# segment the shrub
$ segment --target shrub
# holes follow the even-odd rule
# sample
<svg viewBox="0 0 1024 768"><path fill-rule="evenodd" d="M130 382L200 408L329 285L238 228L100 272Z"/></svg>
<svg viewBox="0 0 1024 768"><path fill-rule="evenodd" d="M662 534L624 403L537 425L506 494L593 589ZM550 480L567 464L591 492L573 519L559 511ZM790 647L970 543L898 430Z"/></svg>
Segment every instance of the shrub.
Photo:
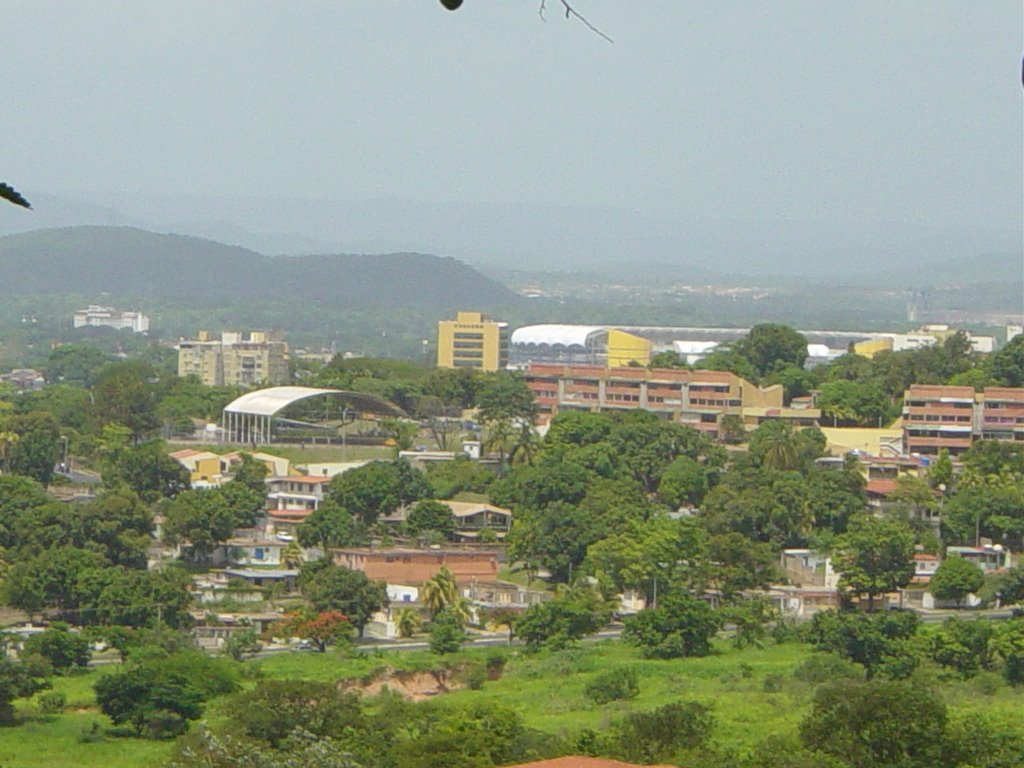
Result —
<svg viewBox="0 0 1024 768"><path fill-rule="evenodd" d="M858 665L833 653L815 653L797 667L794 671L793 675L797 680L814 685L841 679L859 679L863 677L863 671Z"/></svg>
<svg viewBox="0 0 1024 768"><path fill-rule="evenodd" d="M292 732L299 729L319 737L328 737L353 728L357 729L364 726L362 705L357 693L341 694L333 684L298 680L267 680L258 684L254 690L240 694L229 701L225 708L235 730L252 738L266 741L276 747L283 743Z"/></svg>
<svg viewBox="0 0 1024 768"><path fill-rule="evenodd" d="M465 672L464 677L467 687L473 690L480 690L488 679L488 673L485 667L475 664L469 667Z"/></svg>
<svg viewBox="0 0 1024 768"><path fill-rule="evenodd" d="M698 748L708 743L714 724L714 719L708 707L696 702L676 702L649 712L632 713L615 727L615 752L624 760L646 764L667 762L682 747Z"/></svg>
<svg viewBox="0 0 1024 768"><path fill-rule="evenodd" d="M39 695L37 702L39 711L44 714L58 714L63 712L66 706L67 700L66 696L63 692L53 691L49 691Z"/></svg>
<svg viewBox="0 0 1024 768"><path fill-rule="evenodd" d="M620 667L600 674L587 684L584 691L586 697L597 704L604 704L618 700L625 700L635 698L639 693L639 677L634 669Z"/></svg>
<svg viewBox="0 0 1024 768"><path fill-rule="evenodd" d="M785 680L784 676L780 674L774 673L766 676L763 682L763 691L767 693L775 693L779 692L783 689Z"/></svg>
<svg viewBox="0 0 1024 768"><path fill-rule="evenodd" d="M493 681L501 678L507 663L507 658L504 654L498 653L493 653L488 655L486 662L486 668L488 679Z"/></svg>

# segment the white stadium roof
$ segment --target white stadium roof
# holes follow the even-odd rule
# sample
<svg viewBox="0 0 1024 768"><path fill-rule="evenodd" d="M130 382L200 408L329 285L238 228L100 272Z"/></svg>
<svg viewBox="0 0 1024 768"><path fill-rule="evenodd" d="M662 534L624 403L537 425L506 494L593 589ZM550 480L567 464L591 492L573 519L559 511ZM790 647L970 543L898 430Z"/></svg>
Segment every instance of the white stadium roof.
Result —
<svg viewBox="0 0 1024 768"><path fill-rule="evenodd" d="M404 415L403 411L397 406L381 398L366 394L334 389L327 389L293 386L280 386L255 391L244 394L226 406L224 412L263 416L272 416L288 406L308 398L326 395L340 395L351 401L354 406L369 411L376 411Z"/></svg>
<svg viewBox="0 0 1024 768"><path fill-rule="evenodd" d="M606 327L563 324L541 324L522 327L513 331L510 341L512 345L542 345L567 347L576 346L585 347L591 336L598 333L608 332Z"/></svg>

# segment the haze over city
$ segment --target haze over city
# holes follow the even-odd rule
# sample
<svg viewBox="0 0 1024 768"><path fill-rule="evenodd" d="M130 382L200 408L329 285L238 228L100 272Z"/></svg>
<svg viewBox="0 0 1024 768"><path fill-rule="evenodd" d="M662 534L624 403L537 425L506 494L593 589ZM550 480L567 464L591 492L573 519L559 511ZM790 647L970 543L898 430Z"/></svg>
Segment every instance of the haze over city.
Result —
<svg viewBox="0 0 1024 768"><path fill-rule="evenodd" d="M32 197L36 213L0 209L0 233L61 224L118 223L201 235L270 252L417 250L483 263L574 267L638 256L734 271L856 273L860 267L1019 251L1022 225L1020 43L1023 17L1018 3L865 3L846 7L818 4L578 3L579 10L616 42L611 44L553 9L542 22L535 3L466 2L456 13L442 13L435 2L348 2L10 3L6 7L0 59L8 76L4 85L9 127L0 155L3 174Z"/></svg>

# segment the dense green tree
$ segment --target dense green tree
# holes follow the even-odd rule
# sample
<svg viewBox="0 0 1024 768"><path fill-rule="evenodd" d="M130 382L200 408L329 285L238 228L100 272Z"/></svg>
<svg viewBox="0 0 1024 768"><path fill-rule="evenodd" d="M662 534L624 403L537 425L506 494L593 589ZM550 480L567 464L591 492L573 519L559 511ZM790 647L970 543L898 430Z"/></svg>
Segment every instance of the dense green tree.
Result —
<svg viewBox="0 0 1024 768"><path fill-rule="evenodd" d="M433 497L440 499L451 499L461 492L486 493L495 478L495 473L488 467L479 462L458 458L453 461L432 462L428 465L426 475Z"/></svg>
<svg viewBox="0 0 1024 768"><path fill-rule="evenodd" d="M567 411L559 414L551 419L545 441L545 446L566 445L582 446L596 444L604 442L612 432L614 425L611 416L595 412L581 411Z"/></svg>
<svg viewBox="0 0 1024 768"><path fill-rule="evenodd" d="M338 475L332 479L329 489L329 500L345 509L358 520L367 526L375 524L379 516L390 514L400 507L430 496L430 487L422 473L415 469L404 459L391 462L374 462Z"/></svg>
<svg viewBox="0 0 1024 768"><path fill-rule="evenodd" d="M135 627L178 628L191 626L191 617L188 611L191 603L191 578L183 568L166 567L159 570L151 571L132 569L106 569L101 574L91 573L88 579L99 588L84 614L89 623Z"/></svg>
<svg viewBox="0 0 1024 768"><path fill-rule="evenodd" d="M38 430L20 435L10 452L7 464L12 473L33 478L44 485L48 485L52 480L55 466L60 456L60 445L57 436Z"/></svg>
<svg viewBox="0 0 1024 768"><path fill-rule="evenodd" d="M749 360L759 376L766 376L775 371L791 366L802 369L807 359L807 339L789 326L770 323L764 323L753 326L745 338L736 343L735 347L737 352Z"/></svg>
<svg viewBox="0 0 1024 768"><path fill-rule="evenodd" d="M270 472L266 464L254 458L251 454L243 452L241 456L241 461L234 470L233 480L254 492L262 496L266 494L266 486L265 481Z"/></svg>
<svg viewBox="0 0 1024 768"><path fill-rule="evenodd" d="M462 644L467 638L462 619L456 612L450 609L443 609L432 618L429 628L429 647L432 652L438 654L445 654L454 653L461 649Z"/></svg>
<svg viewBox="0 0 1024 768"><path fill-rule="evenodd" d="M831 420L833 426L867 426L878 427L894 418L892 402L875 382L852 381L847 379L838 379L821 385L817 399L817 404L825 418Z"/></svg>
<svg viewBox="0 0 1024 768"><path fill-rule="evenodd" d="M1004 662L1004 674L1007 681L1011 684L1017 686L1024 685L1024 618L1017 617L998 625L993 645L996 652Z"/></svg>
<svg viewBox="0 0 1024 768"><path fill-rule="evenodd" d="M3 587L4 602L30 613L36 613L51 606L75 619L86 595L82 582L85 574L104 565L105 561L101 555L72 547L57 547L16 563L8 571Z"/></svg>
<svg viewBox="0 0 1024 768"><path fill-rule="evenodd" d="M807 477L808 499L808 509L813 520L813 527L820 531L824 530L839 534L844 533L851 518L867 509L866 483L860 472L854 468L845 468L840 471L824 469L814 469Z"/></svg>
<svg viewBox="0 0 1024 768"><path fill-rule="evenodd" d="M620 527L616 532L591 544L587 550L587 571L607 576L618 590L638 590L652 600L656 580L660 580L662 590L679 589L703 589L707 574L707 538L704 530L692 519L672 519L666 516L660 516L647 521L633 520Z"/></svg>
<svg viewBox="0 0 1024 768"><path fill-rule="evenodd" d="M451 539L455 531L455 521L450 506L434 499L425 499L416 503L409 512L405 524L406 529L411 536L419 536L432 532L437 534L446 539Z"/></svg>
<svg viewBox="0 0 1024 768"><path fill-rule="evenodd" d="M841 573L840 588L851 591L854 595L867 594L869 611L873 609L875 598L879 595L895 591L908 584L914 573L913 556L914 538L909 528L899 521L886 520L865 515L851 520L848 531L837 540L837 570Z"/></svg>
<svg viewBox="0 0 1024 768"><path fill-rule="evenodd" d="M708 655L711 651L710 642L721 626L721 617L704 601L677 591L660 596L657 607L644 610L626 620L624 634L627 641L639 647L646 658L672 658Z"/></svg>
<svg viewBox="0 0 1024 768"><path fill-rule="evenodd" d="M262 498L240 484L228 483L218 488L210 489L195 489L181 492L168 504L163 531L168 540L185 543L195 559L200 560L206 559L215 547L230 538L235 528L251 526L256 513L262 506Z"/></svg>
<svg viewBox="0 0 1024 768"><path fill-rule="evenodd" d="M569 503L555 502L540 510L528 508L517 514L509 539L511 557L526 564L530 570L547 569L552 581L568 582L574 570L578 571L586 556L588 546L599 538L592 516L578 506Z"/></svg>
<svg viewBox="0 0 1024 768"><path fill-rule="evenodd" d="M521 376L512 372L502 371L490 378L479 391L477 397L479 419L486 425L501 421L524 421L532 424L537 412L537 408L534 396Z"/></svg>
<svg viewBox="0 0 1024 768"><path fill-rule="evenodd" d="M658 485L658 494L661 499L672 508L678 508L684 505L694 506L699 505L708 489L707 475L704 467L697 461L687 456L682 456L675 459L663 472Z"/></svg>
<svg viewBox="0 0 1024 768"><path fill-rule="evenodd" d="M100 424L115 423L128 428L134 441L138 442L161 425L156 412L157 402L157 388L153 381L156 373L151 366L141 361L130 361L111 364L100 370L92 390L95 399L94 416Z"/></svg>
<svg viewBox="0 0 1024 768"><path fill-rule="evenodd" d="M13 660L5 654L0 654L0 726L11 725L15 722L14 699L28 697L51 686L47 678L50 669L46 663L30 659L26 660Z"/></svg>
<svg viewBox="0 0 1024 768"><path fill-rule="evenodd" d="M365 573L335 565L328 560L304 564L300 574L299 584L302 591L317 612L336 611L344 613L350 622L358 631L360 636L373 614L388 606L386 586L383 582L370 580Z"/></svg>
<svg viewBox="0 0 1024 768"><path fill-rule="evenodd" d="M136 492L148 504L163 498L173 498L190 486L190 476L188 470L167 453L166 443L154 439L110 454L103 470L103 482L109 487L124 485Z"/></svg>
<svg viewBox="0 0 1024 768"><path fill-rule="evenodd" d="M252 690L241 693L224 706L233 726L232 730L255 740L264 741L275 747L280 747L297 728L321 739L340 735L348 729L360 729L366 727L366 717L358 694L340 692L335 684L300 680L263 680Z"/></svg>
<svg viewBox="0 0 1024 768"><path fill-rule="evenodd" d="M997 599L1001 605L1010 605L1024 601L1024 565L1017 565L1005 570L987 574L985 584L977 595L985 602L990 602Z"/></svg>
<svg viewBox="0 0 1024 768"><path fill-rule="evenodd" d="M511 508L518 513L525 510L540 510L553 503L559 502L569 504L579 503L586 496L591 477L585 467L569 462L548 463L542 462L535 466L522 466L514 468L508 476L495 483L491 489L491 498L497 504Z"/></svg>
<svg viewBox="0 0 1024 768"><path fill-rule="evenodd" d="M420 596L423 603L429 610L432 616L436 616L446 608L452 608L460 601L460 593L454 576L446 566L442 566L434 576L425 581L421 589Z"/></svg>
<svg viewBox="0 0 1024 768"><path fill-rule="evenodd" d="M163 738L179 734L188 728L188 721L201 717L203 703L211 696L231 692L239 687L230 667L226 667L200 653L190 653L161 657L153 657L141 662L128 664L116 671L104 675L93 685L98 705L116 725L129 724L138 736L146 735L152 738Z"/></svg>
<svg viewBox="0 0 1024 768"><path fill-rule="evenodd" d="M1024 542L1024 487L1011 479L1004 485L989 483L960 487L952 497L944 503L942 514L943 539L949 543L974 544L981 536L1004 542L1017 551Z"/></svg>
<svg viewBox="0 0 1024 768"><path fill-rule="evenodd" d="M42 633L32 636L25 641L24 654L42 657L57 673L65 673L75 668L85 668L91 657L91 644L89 638L79 633L69 631L66 624L56 623Z"/></svg>
<svg viewBox="0 0 1024 768"><path fill-rule="evenodd" d="M919 685L894 682L871 682L864 684L842 682L820 687L815 694L811 712L800 725L801 738L808 748L821 750L845 761L853 768L933 768L942 763L942 739L947 721L946 707L939 695Z"/></svg>
<svg viewBox="0 0 1024 768"><path fill-rule="evenodd" d="M348 547L360 544L365 540L365 530L346 509L329 500L324 500L298 529L298 542L305 547L319 547L325 549L341 547Z"/></svg>
<svg viewBox="0 0 1024 768"><path fill-rule="evenodd" d="M991 373L1003 386L1012 387L1024 387L1024 335L1019 335L1008 343L993 356L991 364Z"/></svg>
<svg viewBox="0 0 1024 768"><path fill-rule="evenodd" d="M970 677L983 670L990 670L994 665L994 652L993 641L995 633L992 623L982 619L965 621L955 616L946 620L940 629L928 637L928 652L933 660L944 667L952 668L964 677Z"/></svg>
<svg viewBox="0 0 1024 768"><path fill-rule="evenodd" d="M586 636L595 633L608 623L612 613L611 606L597 591L587 587L572 589L557 596L553 599L530 606L515 623L515 632L526 644L530 650L536 650L544 646L552 648L562 648Z"/></svg>
<svg viewBox="0 0 1024 768"><path fill-rule="evenodd" d="M944 757L944 766L968 768L976 766L980 768L1019 768L1024 760L1024 734L1007 726L996 717L989 717L985 712L976 712L953 713L943 738L942 753Z"/></svg>
<svg viewBox="0 0 1024 768"><path fill-rule="evenodd" d="M809 639L820 650L836 653L864 667L869 679L881 673L891 677L906 677L916 666L915 650L912 644L920 623L916 615L908 611L886 612L875 614L867 614L856 611L822 611L815 614L808 630Z"/></svg>
<svg viewBox="0 0 1024 768"><path fill-rule="evenodd" d="M770 583L777 581L781 578L776 555L769 544L750 540L741 533L734 532L710 537L708 541L708 557L710 564L708 571L711 581L725 599L731 599L744 590L759 589L766 589Z"/></svg>
<svg viewBox="0 0 1024 768"><path fill-rule="evenodd" d="M955 600L958 609L967 596L980 590L984 583L984 574L978 566L958 556L948 556L941 563L929 582L928 589L938 600Z"/></svg>
<svg viewBox="0 0 1024 768"><path fill-rule="evenodd" d="M624 471L640 483L649 494L657 491L661 475L677 457L684 456L696 459L709 448L708 440L692 427L660 420L656 415L648 411L636 410L615 415L613 431L607 440Z"/></svg>
<svg viewBox="0 0 1024 768"><path fill-rule="evenodd" d="M42 373L49 384L66 384L89 389L95 384L99 371L111 361L110 356L96 347L72 344L64 344L53 350L42 367Z"/></svg>

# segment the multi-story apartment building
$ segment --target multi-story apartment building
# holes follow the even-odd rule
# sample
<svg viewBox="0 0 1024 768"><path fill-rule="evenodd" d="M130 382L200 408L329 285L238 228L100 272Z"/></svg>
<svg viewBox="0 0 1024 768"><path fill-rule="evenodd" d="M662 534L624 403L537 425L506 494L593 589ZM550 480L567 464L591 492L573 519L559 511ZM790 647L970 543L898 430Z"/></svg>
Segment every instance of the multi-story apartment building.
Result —
<svg viewBox="0 0 1024 768"><path fill-rule="evenodd" d="M1024 441L1024 388L986 387L980 409L980 432L982 438L1012 441Z"/></svg>
<svg viewBox="0 0 1024 768"><path fill-rule="evenodd" d="M815 424L821 412L812 408L799 409L783 407L783 388L779 385L761 388L730 372L674 369L648 369L640 367L607 367L596 365L575 365L531 364L525 373L526 383L534 393L540 412L553 415L563 410L606 411L640 409L649 410L695 428L717 438L724 415L738 415L748 429L769 419L786 419L799 426Z"/></svg>
<svg viewBox="0 0 1024 768"><path fill-rule="evenodd" d="M445 368L469 368L492 372L504 369L508 363L509 339L507 323L494 321L487 314L476 312L465 312L459 311L455 320L443 320L438 323L437 366Z"/></svg>
<svg viewBox="0 0 1024 768"><path fill-rule="evenodd" d="M288 383L290 378L288 346L281 332L254 331L247 332L225 331L218 340L206 331L200 331L196 340L182 340L178 346L179 353L178 376L196 375L207 386L232 386L279 385Z"/></svg>
<svg viewBox="0 0 1024 768"><path fill-rule="evenodd" d="M904 398L903 416L904 446L907 453L924 455L937 454L941 449L945 449L953 456L959 455L971 447L974 428L975 393L973 387L914 384L906 392Z"/></svg>
<svg viewBox="0 0 1024 768"><path fill-rule="evenodd" d="M85 309L75 311L73 315L73 328L92 327L109 327L117 329L127 329L137 333L144 333L149 331L149 318L141 312L131 311L122 311L114 308L95 305L90 305Z"/></svg>

